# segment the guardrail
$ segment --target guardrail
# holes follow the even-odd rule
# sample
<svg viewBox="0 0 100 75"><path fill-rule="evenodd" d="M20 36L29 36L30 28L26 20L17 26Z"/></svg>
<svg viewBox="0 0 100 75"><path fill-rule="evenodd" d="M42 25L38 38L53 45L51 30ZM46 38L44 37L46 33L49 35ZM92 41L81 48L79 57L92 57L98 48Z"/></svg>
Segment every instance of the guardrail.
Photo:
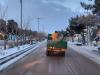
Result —
<svg viewBox="0 0 100 75"><path fill-rule="evenodd" d="M24 49L20 51L6 56L2 58L0 58L0 74L3 73L6 68L10 65L12 65L12 64L26 55L27 55L32 52L37 50L35 49L39 47L39 45L40 45L46 42L46 39L45 41L39 42L33 45L31 45L31 46Z"/></svg>
<svg viewBox="0 0 100 75"><path fill-rule="evenodd" d="M22 54L35 47L36 45L36 44L31 46L27 48L25 48L25 49L15 53L7 56L3 58L0 59L0 65L1 65L9 61Z"/></svg>

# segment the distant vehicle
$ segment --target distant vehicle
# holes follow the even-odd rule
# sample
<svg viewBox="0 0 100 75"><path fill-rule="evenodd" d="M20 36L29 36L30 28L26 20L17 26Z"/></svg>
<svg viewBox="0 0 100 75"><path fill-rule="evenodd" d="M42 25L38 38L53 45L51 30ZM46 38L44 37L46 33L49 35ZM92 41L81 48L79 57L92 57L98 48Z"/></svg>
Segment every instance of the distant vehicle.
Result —
<svg viewBox="0 0 100 75"><path fill-rule="evenodd" d="M56 55L65 56L65 51L67 48L67 42L64 40L62 35L57 33L56 31L55 33L51 34L48 35L47 44L47 48L46 55L48 56L52 55Z"/></svg>
<svg viewBox="0 0 100 75"><path fill-rule="evenodd" d="M100 54L100 45L98 45L98 51Z"/></svg>
<svg viewBox="0 0 100 75"><path fill-rule="evenodd" d="M32 44L36 44L38 42L36 40L32 40Z"/></svg>
<svg viewBox="0 0 100 75"><path fill-rule="evenodd" d="M75 44L78 46L82 46L82 42L76 42Z"/></svg>
<svg viewBox="0 0 100 75"><path fill-rule="evenodd" d="M100 36L96 37L95 39L97 43L98 52L100 53Z"/></svg>
<svg viewBox="0 0 100 75"><path fill-rule="evenodd" d="M100 54L100 40L99 38L98 45L98 51Z"/></svg>

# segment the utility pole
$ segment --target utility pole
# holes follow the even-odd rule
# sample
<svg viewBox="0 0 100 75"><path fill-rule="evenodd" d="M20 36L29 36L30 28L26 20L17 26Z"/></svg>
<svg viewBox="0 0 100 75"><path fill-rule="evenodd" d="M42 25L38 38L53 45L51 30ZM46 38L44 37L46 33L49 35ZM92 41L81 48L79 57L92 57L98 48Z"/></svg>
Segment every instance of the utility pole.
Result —
<svg viewBox="0 0 100 75"><path fill-rule="evenodd" d="M38 31L39 33L39 28L40 22L40 18L38 16L37 20L38 26Z"/></svg>
<svg viewBox="0 0 100 75"><path fill-rule="evenodd" d="M22 7L23 9L22 5L23 7L22 2L22 0L20 0L20 6L21 4L20 13L20 20L21 28L20 33L21 43L22 45L22 35L21 37L22 31L21 32L22 28L22 20L23 22L22 18L23 20L22 15L23 15L22 12L23 14Z"/></svg>
<svg viewBox="0 0 100 75"><path fill-rule="evenodd" d="M43 32L45 32L45 28L43 24L42 29L43 27Z"/></svg>
<svg viewBox="0 0 100 75"><path fill-rule="evenodd" d="M21 8L21 13L20 11L21 15L20 18L21 26L21 30L22 28L22 12L23 14L22 8L23 4L22 6L22 0L20 0Z"/></svg>

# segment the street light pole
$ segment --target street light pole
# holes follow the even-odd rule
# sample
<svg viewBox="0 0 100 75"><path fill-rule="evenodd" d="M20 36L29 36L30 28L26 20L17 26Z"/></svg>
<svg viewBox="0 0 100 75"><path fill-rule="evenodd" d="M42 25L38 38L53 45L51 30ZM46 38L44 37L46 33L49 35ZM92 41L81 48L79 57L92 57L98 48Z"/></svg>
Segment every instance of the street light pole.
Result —
<svg viewBox="0 0 100 75"><path fill-rule="evenodd" d="M22 0L20 0L20 6L21 4L20 13L20 25L21 23L20 35L21 41L20 39L22 45L22 35L21 37L22 31L22 20L23 22L22 17L23 14L21 13L23 13L22 8L23 4L22 6Z"/></svg>
<svg viewBox="0 0 100 75"><path fill-rule="evenodd" d="M21 16L20 16L21 28L22 30L22 0L20 0L21 8Z"/></svg>
<svg viewBox="0 0 100 75"><path fill-rule="evenodd" d="M38 26L38 33L39 31L39 30L40 18L38 16L37 20Z"/></svg>

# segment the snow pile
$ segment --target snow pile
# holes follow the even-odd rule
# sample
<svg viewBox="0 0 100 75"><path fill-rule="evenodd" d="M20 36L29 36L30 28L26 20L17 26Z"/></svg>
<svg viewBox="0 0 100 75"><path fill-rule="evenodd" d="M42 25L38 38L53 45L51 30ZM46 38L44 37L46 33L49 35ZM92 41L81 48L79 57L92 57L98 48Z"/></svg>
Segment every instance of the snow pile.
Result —
<svg viewBox="0 0 100 75"><path fill-rule="evenodd" d="M12 65L13 67L13 63L17 62L19 60L25 56L33 51L34 51L34 54L36 52L36 48L38 48L41 44L45 44L46 43L46 39L45 41L39 42L38 42L35 44L31 45L27 44L27 45L20 46L20 49L17 48L17 47L3 51L5 52L2 51L2 53L4 53L4 55L1 54L2 57L0 57L1 58L5 57L16 52L20 51L21 50L25 50L23 49L32 47L33 48L26 51L26 52L22 54L17 57L16 57L13 59L12 59L5 63L1 65L0 66L0 71L4 70L5 69L9 66Z"/></svg>
<svg viewBox="0 0 100 75"><path fill-rule="evenodd" d="M8 66L13 65L13 63L17 62L17 61L25 56L33 51L35 51L35 50L40 44L39 42L35 47L22 54L15 58L1 65L0 66L0 71L1 71L7 68Z"/></svg>
<svg viewBox="0 0 100 75"><path fill-rule="evenodd" d="M88 58L97 63L100 64L100 53L98 53L98 51L97 47L91 46L77 46L70 42L68 43L68 47L77 52Z"/></svg>
<svg viewBox="0 0 100 75"><path fill-rule="evenodd" d="M8 56L15 53L27 48L31 46L30 44L26 44L26 45L19 46L19 48L17 47L12 48L4 50L0 50L0 59Z"/></svg>

